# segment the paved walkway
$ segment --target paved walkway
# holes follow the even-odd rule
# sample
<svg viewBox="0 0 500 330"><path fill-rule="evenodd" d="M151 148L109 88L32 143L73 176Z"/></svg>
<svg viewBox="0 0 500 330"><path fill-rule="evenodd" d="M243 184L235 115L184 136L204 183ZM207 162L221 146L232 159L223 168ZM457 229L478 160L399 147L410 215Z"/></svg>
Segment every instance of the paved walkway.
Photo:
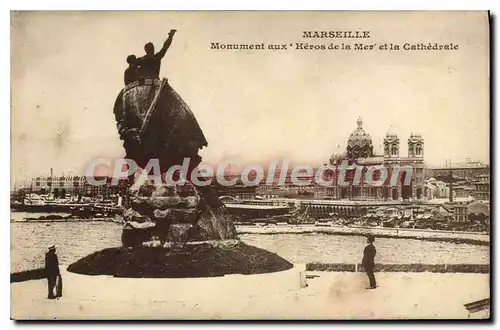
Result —
<svg viewBox="0 0 500 330"><path fill-rule="evenodd" d="M120 279L122 285L118 288L113 285L113 278L92 280L93 285L85 285L85 279L63 271L64 287L64 297L59 300L46 300L46 280L40 280L11 284L11 316L16 319L208 319L374 319L467 318L468 314L463 304L489 297L489 274L385 273L376 273L379 288L372 290L365 290L367 279L363 273L346 273L308 272L308 275L319 276L308 280L309 287L279 295L258 296L250 298L232 298L230 292L223 292L210 298L205 297L191 301L180 301L170 296L161 301L149 301L148 291L155 290L154 283L159 279ZM124 299L120 293L127 289L127 285L137 285L139 280L144 293L134 296L133 300Z"/></svg>

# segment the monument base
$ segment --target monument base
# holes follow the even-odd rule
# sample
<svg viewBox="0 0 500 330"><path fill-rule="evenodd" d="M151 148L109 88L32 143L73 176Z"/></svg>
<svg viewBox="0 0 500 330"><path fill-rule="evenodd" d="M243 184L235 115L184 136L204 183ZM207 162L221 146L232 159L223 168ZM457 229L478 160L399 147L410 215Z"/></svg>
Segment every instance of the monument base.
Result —
<svg viewBox="0 0 500 330"><path fill-rule="evenodd" d="M86 275L104 275L129 278L182 278L205 277L218 277L233 274L240 274L244 275L272 273L291 269L293 264L273 253L244 243L238 240L191 242L180 244L173 244L158 247L150 246L122 247L110 248L96 252L77 261L68 267L69 272Z"/></svg>

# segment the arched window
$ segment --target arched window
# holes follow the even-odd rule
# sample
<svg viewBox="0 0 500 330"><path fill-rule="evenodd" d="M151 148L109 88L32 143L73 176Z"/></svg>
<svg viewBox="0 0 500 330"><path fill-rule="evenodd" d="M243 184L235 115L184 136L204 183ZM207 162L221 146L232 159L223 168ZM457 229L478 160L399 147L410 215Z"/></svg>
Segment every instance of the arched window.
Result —
<svg viewBox="0 0 500 330"><path fill-rule="evenodd" d="M393 145L391 147L391 155L397 155L397 147Z"/></svg>
<svg viewBox="0 0 500 330"><path fill-rule="evenodd" d="M422 153L422 147L421 145L417 145L416 148L416 153L417 155L421 155Z"/></svg>

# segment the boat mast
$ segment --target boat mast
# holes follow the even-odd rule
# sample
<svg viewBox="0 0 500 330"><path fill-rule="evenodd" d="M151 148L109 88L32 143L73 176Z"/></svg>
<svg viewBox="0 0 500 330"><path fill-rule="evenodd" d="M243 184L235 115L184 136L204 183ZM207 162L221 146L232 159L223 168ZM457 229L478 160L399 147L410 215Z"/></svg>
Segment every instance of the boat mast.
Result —
<svg viewBox="0 0 500 330"><path fill-rule="evenodd" d="M53 196L53 168L50 168L50 179L49 177L50 181L49 196ZM47 197L50 198L52 197Z"/></svg>

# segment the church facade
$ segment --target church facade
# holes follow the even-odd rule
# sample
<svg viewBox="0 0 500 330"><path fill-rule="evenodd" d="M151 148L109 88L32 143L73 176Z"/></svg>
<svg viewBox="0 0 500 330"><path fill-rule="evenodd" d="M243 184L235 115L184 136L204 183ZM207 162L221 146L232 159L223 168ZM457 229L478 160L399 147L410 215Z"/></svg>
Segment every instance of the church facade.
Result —
<svg viewBox="0 0 500 330"><path fill-rule="evenodd" d="M334 180L335 184L330 187L318 187L314 197L321 198L343 200L419 200L424 198L423 190L424 184L424 141L421 135L412 133L407 140L407 156L401 155L401 143L398 135L393 133L386 133L383 144L383 154L379 155L375 154L371 137L363 128L363 123L360 117L357 122L357 127L349 136L345 153L332 155L329 161L331 165L347 164L356 167L362 167L363 174L360 180L355 180L355 169L347 170L346 175L346 185L339 185L338 180ZM373 167L386 169L373 171L373 179L379 181L377 185L372 184L365 176L368 169ZM388 173L384 181L382 171Z"/></svg>

